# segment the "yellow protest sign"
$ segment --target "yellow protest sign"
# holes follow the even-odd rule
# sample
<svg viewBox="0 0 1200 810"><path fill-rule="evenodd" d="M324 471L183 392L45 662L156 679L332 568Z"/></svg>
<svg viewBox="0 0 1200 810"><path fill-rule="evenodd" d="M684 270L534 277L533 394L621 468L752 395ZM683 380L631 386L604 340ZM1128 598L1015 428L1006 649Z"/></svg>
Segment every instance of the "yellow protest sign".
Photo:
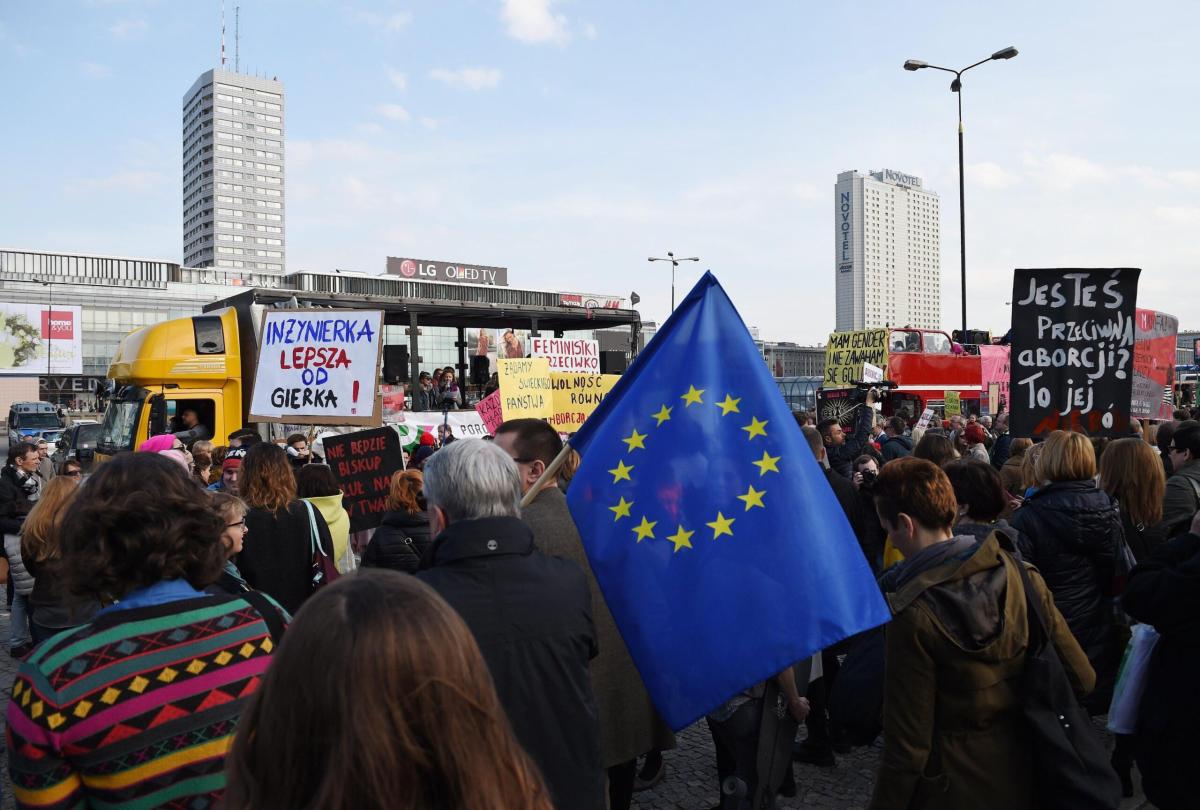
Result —
<svg viewBox="0 0 1200 810"><path fill-rule="evenodd" d="M548 358L529 358L525 359L498 359L499 390L504 419L530 418L551 419L553 415L553 407Z"/></svg>
<svg viewBox="0 0 1200 810"><path fill-rule="evenodd" d="M831 333L826 351L823 387L848 387L863 380L863 365L868 363L883 369L886 377L888 358L888 329L865 330Z"/></svg>
<svg viewBox="0 0 1200 810"><path fill-rule="evenodd" d="M944 391L944 410L947 418L952 416L961 415L961 402L960 393L955 391Z"/></svg>
<svg viewBox="0 0 1200 810"><path fill-rule="evenodd" d="M550 377L552 389L553 413L549 423L560 433L574 433L592 413L617 382L619 375L611 374L584 374L551 372Z"/></svg>

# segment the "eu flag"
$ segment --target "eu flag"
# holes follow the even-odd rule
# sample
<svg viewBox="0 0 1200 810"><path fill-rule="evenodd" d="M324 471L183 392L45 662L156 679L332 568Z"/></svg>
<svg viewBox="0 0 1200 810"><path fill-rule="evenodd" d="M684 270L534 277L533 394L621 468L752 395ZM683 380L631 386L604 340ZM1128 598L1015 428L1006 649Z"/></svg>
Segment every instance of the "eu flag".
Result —
<svg viewBox="0 0 1200 810"><path fill-rule="evenodd" d="M850 635L886 622L890 614L850 527L743 322L716 278L707 272L569 444L583 457L567 497L595 574L620 631L660 713L678 731L734 695Z"/></svg>

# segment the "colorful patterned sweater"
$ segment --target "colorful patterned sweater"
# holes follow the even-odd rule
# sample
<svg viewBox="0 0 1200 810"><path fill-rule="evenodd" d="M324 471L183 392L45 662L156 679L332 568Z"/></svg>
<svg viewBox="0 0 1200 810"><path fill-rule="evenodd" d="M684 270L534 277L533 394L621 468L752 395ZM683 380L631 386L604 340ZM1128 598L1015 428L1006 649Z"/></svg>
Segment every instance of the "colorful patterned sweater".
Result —
<svg viewBox="0 0 1200 810"><path fill-rule="evenodd" d="M199 810L215 806L225 791L224 759L247 698L258 688L274 645L261 615L241 597L206 596L100 614L92 623L55 636L44 643L21 665L7 710L7 740L11 775L18 806L46 810L78 807L143 809L160 807Z"/></svg>

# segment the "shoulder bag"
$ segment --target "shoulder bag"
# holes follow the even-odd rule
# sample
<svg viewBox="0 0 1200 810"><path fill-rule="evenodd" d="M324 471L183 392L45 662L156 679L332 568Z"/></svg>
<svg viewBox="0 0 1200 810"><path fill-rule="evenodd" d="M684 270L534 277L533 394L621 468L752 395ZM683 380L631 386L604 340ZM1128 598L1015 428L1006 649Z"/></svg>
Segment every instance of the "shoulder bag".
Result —
<svg viewBox="0 0 1200 810"><path fill-rule="evenodd" d="M1024 669L1020 679L1021 710L1029 736L1034 766L1035 793L1043 807L1079 810L1117 810L1122 794L1119 778L1110 765L1105 745L1075 695L1049 632L1049 625L1024 564L1008 555L1009 561L1016 566L1021 579L1027 605L1029 636Z"/></svg>
<svg viewBox="0 0 1200 810"><path fill-rule="evenodd" d="M300 500L305 506L308 514L310 533L311 569L312 573L311 585L313 592L338 579L340 575L330 553L326 552L322 546L315 516L314 508L311 503L305 500Z"/></svg>

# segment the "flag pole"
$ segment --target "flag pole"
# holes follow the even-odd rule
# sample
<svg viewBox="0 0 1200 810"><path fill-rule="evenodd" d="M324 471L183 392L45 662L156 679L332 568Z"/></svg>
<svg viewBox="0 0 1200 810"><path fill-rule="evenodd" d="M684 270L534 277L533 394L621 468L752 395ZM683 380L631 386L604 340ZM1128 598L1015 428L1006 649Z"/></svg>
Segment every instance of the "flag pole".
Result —
<svg viewBox="0 0 1200 810"><path fill-rule="evenodd" d="M565 440L561 451L546 468L535 484L524 495L521 502L521 508L527 507L537 496L548 481L553 480L569 456L573 449L570 445L569 440Z"/></svg>

